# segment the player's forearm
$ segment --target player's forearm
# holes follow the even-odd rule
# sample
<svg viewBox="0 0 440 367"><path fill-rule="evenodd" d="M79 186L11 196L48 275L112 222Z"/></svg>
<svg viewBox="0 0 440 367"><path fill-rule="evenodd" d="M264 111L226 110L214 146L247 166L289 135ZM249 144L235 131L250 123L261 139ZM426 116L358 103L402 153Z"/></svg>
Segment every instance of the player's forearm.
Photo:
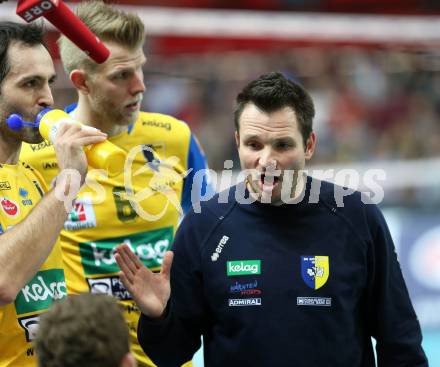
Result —
<svg viewBox="0 0 440 367"><path fill-rule="evenodd" d="M67 215L63 202L56 198L55 194L52 190L38 203L27 217L21 222L0 236L0 304L12 303L21 288L33 277L52 251L53 246L57 239Z"/></svg>

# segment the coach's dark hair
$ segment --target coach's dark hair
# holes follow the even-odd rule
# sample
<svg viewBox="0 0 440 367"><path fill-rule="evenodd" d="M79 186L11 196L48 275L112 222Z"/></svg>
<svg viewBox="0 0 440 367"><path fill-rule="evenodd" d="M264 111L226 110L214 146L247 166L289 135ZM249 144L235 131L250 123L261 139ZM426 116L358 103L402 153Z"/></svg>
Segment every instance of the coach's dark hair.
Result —
<svg viewBox="0 0 440 367"><path fill-rule="evenodd" d="M290 107L295 111L299 126L303 138L304 148L313 128L313 119L315 115L314 105L312 99L306 90L298 84L288 79L282 74L278 72L273 72L263 75L247 84L237 96L234 114L234 120L236 131L239 132L239 120L245 106L249 103L255 104L258 108L267 113L271 113L284 107Z"/></svg>
<svg viewBox="0 0 440 367"><path fill-rule="evenodd" d="M43 29L41 24L36 24L34 23L30 24L18 23L6 21L2 21L0 24L0 87L4 79L10 70L10 66L8 58L8 50L12 42L20 42L26 45L33 46L40 44L46 47L43 38Z"/></svg>

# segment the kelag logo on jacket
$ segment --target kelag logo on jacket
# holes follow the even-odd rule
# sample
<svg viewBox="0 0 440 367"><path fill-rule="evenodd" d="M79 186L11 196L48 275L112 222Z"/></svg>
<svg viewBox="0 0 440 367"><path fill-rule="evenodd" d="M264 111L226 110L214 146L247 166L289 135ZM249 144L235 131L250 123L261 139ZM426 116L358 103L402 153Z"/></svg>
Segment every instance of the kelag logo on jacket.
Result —
<svg viewBox="0 0 440 367"><path fill-rule="evenodd" d="M230 276L253 275L257 274L261 274L261 260L243 260L239 261L227 261L227 275Z"/></svg>
<svg viewBox="0 0 440 367"><path fill-rule="evenodd" d="M301 256L301 271L302 277L306 285L315 290L320 288L327 282L329 275L329 256Z"/></svg>
<svg viewBox="0 0 440 367"><path fill-rule="evenodd" d="M120 270L114 257L114 248L121 243L126 243L146 266L150 268L160 267L165 253L170 248L173 237L173 231L171 227L139 233L132 235L117 237L90 242L79 243L82 264L86 275L92 275L109 274L119 272Z"/></svg>
<svg viewBox="0 0 440 367"><path fill-rule="evenodd" d="M50 269L52 270L39 271L34 278L23 287L18 294L15 301L15 306L17 315L45 310L52 304L54 300L59 300L63 298L67 295L66 286L64 276L64 271L61 269Z"/></svg>

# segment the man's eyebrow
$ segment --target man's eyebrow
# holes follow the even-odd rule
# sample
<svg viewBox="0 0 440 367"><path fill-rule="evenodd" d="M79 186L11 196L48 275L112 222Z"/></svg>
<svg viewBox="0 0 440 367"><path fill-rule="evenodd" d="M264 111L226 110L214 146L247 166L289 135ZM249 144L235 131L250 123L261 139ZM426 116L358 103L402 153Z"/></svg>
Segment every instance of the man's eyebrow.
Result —
<svg viewBox="0 0 440 367"><path fill-rule="evenodd" d="M295 143L295 139L294 139L291 137L278 137L280 138L275 138L271 141L276 142L282 142Z"/></svg>
<svg viewBox="0 0 440 367"><path fill-rule="evenodd" d="M295 143L295 141L292 137L288 136L284 137L276 137L272 139L271 140L272 143L277 142L282 142ZM243 140L247 141L250 140L259 140L261 139L258 135L252 134L254 135L247 135L243 136Z"/></svg>
<svg viewBox="0 0 440 367"><path fill-rule="evenodd" d="M257 140L259 139L258 135L245 135L244 137L243 135L243 140Z"/></svg>
<svg viewBox="0 0 440 367"><path fill-rule="evenodd" d="M35 79L41 81L39 80L43 80L43 77L39 76L41 75L26 75L19 78L19 83L26 82L26 81L35 80Z"/></svg>
<svg viewBox="0 0 440 367"><path fill-rule="evenodd" d="M130 72L134 70L135 68L132 66L120 66L122 67L117 67L109 72L109 73L107 74L111 76L116 75L122 72Z"/></svg>
<svg viewBox="0 0 440 367"><path fill-rule="evenodd" d="M21 83L26 82L32 80L43 81L46 79L40 75L36 74L31 74L33 75L26 75L22 77L19 78L18 82ZM49 79L50 82L52 82L56 80L57 76L56 74L53 74Z"/></svg>

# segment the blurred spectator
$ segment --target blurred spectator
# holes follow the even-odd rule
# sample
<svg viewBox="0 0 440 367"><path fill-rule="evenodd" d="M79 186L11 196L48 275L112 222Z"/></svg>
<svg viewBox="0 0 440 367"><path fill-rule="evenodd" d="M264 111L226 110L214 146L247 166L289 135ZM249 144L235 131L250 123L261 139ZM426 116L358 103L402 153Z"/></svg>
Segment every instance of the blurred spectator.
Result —
<svg viewBox="0 0 440 367"><path fill-rule="evenodd" d="M232 108L232 92L241 81L271 70L280 70L294 77L311 90L318 100L317 127L324 142L322 150L318 151L313 163L317 164L342 161L347 162L367 161L377 159L398 159L421 158L439 155L440 138L439 129L440 109L439 98L440 88L439 65L434 61L435 57L397 50L367 49L351 47L305 47L265 53L236 52L198 56L181 55L169 60L158 55L152 57L153 62L147 65L146 78L150 78L151 73L160 73L160 78L155 78L155 84L166 85L168 97L175 95L169 89L174 87L176 93L180 94L179 103L173 97L161 99L160 104L156 95L146 95L145 104L153 110L173 108L174 113L184 118L191 110L191 122L202 139L213 169L222 169L224 160L232 158L233 146L218 152L218 140L229 133L228 117ZM179 75L187 79L188 83L171 83L174 76L166 77L170 70L179 70Z"/></svg>
<svg viewBox="0 0 440 367"><path fill-rule="evenodd" d="M88 293L69 297L55 305L40 319L40 323L36 338L34 342L38 360L38 367L136 367L136 361L130 351L128 329L121 311L117 303L113 298L106 295L93 295Z"/></svg>

